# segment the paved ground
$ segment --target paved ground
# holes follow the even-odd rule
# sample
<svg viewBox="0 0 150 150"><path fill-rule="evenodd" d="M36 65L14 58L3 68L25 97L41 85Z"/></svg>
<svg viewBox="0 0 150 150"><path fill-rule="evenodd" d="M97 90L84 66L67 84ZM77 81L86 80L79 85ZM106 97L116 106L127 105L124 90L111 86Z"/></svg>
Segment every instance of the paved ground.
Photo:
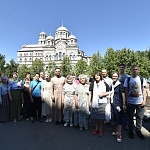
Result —
<svg viewBox="0 0 150 150"><path fill-rule="evenodd" d="M87 131L79 131L78 128L72 127L65 127L64 128L62 124L56 126L54 123L48 123L42 122L44 123L37 122L33 124L30 123L30 121L19 121L14 124L13 122L5 123L1 123L0 126L0 150L100 150L98 149L105 150L134 150L132 149L141 150L150 150L150 122L148 123L144 123L144 127L142 130L147 139L143 140L139 139L136 135L134 140L128 138L126 129L122 131L123 142L121 143L117 143L115 137L110 135L113 130L114 129L107 124L105 124L105 129L104 127L105 134L102 138L97 135L91 135L93 127L91 126L89 130Z"/></svg>
<svg viewBox="0 0 150 150"><path fill-rule="evenodd" d="M0 150L135 150L133 149L140 150L150 150L150 122L146 123L146 122L143 123L143 127L142 130L147 139L143 140L139 139L136 135L134 140L128 138L128 136L127 131L123 129L122 132L123 141L122 143L118 143L117 144L115 136L111 136L111 131L112 133L113 129L110 125L106 124L105 124L104 128L105 134L102 138L97 135L92 135L92 130L93 128L91 124L89 131L79 131L78 128L72 127L65 127L64 128L62 124L56 126L52 121L52 123L48 123L42 122L44 123L37 122L33 124L29 121L25 121L23 120L15 123L11 122L5 123L0 123Z"/></svg>

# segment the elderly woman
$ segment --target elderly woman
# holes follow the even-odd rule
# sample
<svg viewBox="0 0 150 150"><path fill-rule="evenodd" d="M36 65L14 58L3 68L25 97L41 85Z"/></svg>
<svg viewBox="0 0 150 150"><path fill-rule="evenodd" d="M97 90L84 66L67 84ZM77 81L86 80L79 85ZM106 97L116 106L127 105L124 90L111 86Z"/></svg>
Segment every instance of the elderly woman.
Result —
<svg viewBox="0 0 150 150"><path fill-rule="evenodd" d="M45 73L45 80L42 80L42 86L41 84L42 88L41 94L42 100L42 116L46 116L46 121L47 123L52 121L52 102L51 95L52 97L51 90L51 84L50 77L49 73Z"/></svg>
<svg viewBox="0 0 150 150"><path fill-rule="evenodd" d="M73 116L75 105L75 84L73 84L73 79L69 74L66 78L66 82L64 86L63 85L62 94L62 106L64 106L64 120L65 122L64 126L68 126L69 122L70 123L70 127L74 126L73 125Z"/></svg>
<svg viewBox="0 0 150 150"><path fill-rule="evenodd" d="M121 134L122 122L122 116L124 111L122 110L126 109L126 106L124 96L124 88L120 81L118 80L119 76L119 74L115 72L112 75L113 82L112 87L114 90L114 92L112 96L113 97L112 106L112 111L115 121L116 125L116 129L113 133L112 131L112 135L116 135L117 137L117 142L122 142Z"/></svg>
<svg viewBox="0 0 150 150"><path fill-rule="evenodd" d="M22 105L21 96L22 80L19 80L18 75L15 71L12 75L12 80L11 78L9 83L10 97L10 115L11 121L12 119L15 123L17 121L15 120L20 120L21 118Z"/></svg>
<svg viewBox="0 0 150 150"><path fill-rule="evenodd" d="M9 116L9 99L8 95L10 94L8 91L8 77L6 76L2 76L1 81L2 79L2 84L0 86L0 107L1 105L0 112L0 121L4 121L2 122L6 121L9 121L10 117Z"/></svg>
<svg viewBox="0 0 150 150"><path fill-rule="evenodd" d="M89 110L90 104L91 106L89 95L89 86L90 85L86 84L87 80L86 76L84 74L80 74L82 75L79 75L79 79L80 83L79 86L78 84L75 92L76 97L75 95L75 104L78 109L78 118L79 126L79 130L83 130L84 127L86 131L87 129L88 131L88 126Z"/></svg>
<svg viewBox="0 0 150 150"><path fill-rule="evenodd" d="M109 94L109 88L108 84L103 81L105 80L102 80L102 75L100 73L96 73L93 78L96 80L92 83L91 84L89 89L91 97L92 103L92 109L91 118L94 119L95 123L95 129L93 131L93 135L99 134L99 136L103 136L104 134L103 129L103 125L105 118L105 109L107 102L107 97Z"/></svg>

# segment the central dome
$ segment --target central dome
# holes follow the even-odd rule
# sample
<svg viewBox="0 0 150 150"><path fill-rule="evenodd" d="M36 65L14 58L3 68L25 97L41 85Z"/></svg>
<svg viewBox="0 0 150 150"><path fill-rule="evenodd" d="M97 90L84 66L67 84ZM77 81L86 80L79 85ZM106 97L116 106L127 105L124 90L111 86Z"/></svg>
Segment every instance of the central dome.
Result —
<svg viewBox="0 0 150 150"><path fill-rule="evenodd" d="M62 26L60 27L55 31L68 31L68 29L66 27Z"/></svg>

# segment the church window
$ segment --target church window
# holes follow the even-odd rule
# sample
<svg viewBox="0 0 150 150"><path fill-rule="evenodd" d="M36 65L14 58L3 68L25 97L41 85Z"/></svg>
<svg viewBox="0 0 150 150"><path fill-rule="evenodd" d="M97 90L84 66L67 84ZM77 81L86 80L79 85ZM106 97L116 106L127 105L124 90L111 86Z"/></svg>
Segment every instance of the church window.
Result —
<svg viewBox="0 0 150 150"><path fill-rule="evenodd" d="M59 52L59 57L61 61L62 58L62 52Z"/></svg>
<svg viewBox="0 0 150 150"><path fill-rule="evenodd" d="M71 54L70 57L70 61L72 57L72 56Z"/></svg>
<svg viewBox="0 0 150 150"><path fill-rule="evenodd" d="M58 53L56 53L56 60L58 60Z"/></svg>

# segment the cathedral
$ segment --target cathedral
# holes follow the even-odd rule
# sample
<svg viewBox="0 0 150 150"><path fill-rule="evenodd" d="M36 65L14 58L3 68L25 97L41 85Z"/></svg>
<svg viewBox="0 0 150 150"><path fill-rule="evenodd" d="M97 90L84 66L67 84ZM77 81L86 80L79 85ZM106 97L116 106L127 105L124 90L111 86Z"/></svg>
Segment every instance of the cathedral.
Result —
<svg viewBox="0 0 150 150"><path fill-rule="evenodd" d="M26 44L22 46L21 50L17 51L17 61L20 66L21 66L24 64L31 66L33 61L36 59L40 59L44 64L46 69L47 65L48 67L49 62L55 62L56 66L61 66L61 61L62 63L63 58L67 56L71 60L71 64L73 68L78 61L78 60L82 59L85 60L89 65L90 57L85 55L84 51L80 50L77 42L77 38L69 32L67 28L63 26L63 23L56 31L54 37L50 35L48 37L45 32L41 32L39 36L39 38L37 44Z"/></svg>

